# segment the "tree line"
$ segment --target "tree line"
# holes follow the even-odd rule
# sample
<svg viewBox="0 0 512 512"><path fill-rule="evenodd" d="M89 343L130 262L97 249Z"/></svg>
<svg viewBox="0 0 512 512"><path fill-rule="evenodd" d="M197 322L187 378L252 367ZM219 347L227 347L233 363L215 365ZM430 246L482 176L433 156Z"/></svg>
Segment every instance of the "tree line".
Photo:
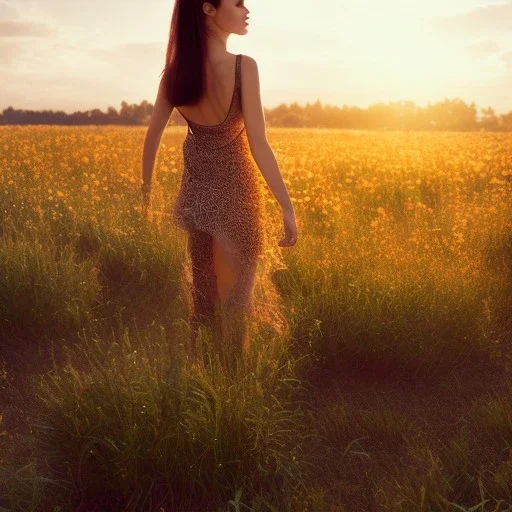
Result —
<svg viewBox="0 0 512 512"><path fill-rule="evenodd" d="M283 103L273 108L264 108L265 119L269 126L292 127L401 130L484 131L512 131L512 111L499 115L490 107L480 109L479 114L474 102L468 105L462 99L446 99L420 108L411 101L403 101L373 104L368 107L325 105L319 100L314 103L302 106L295 102L288 104ZM40 111L16 109L10 106L0 113L0 125L29 125L33 124L64 125L148 125L154 105L144 100L138 105L122 101L120 111L110 106L105 113L99 109L67 113L63 111L44 110ZM177 109L173 109L168 125L185 126L186 122Z"/></svg>

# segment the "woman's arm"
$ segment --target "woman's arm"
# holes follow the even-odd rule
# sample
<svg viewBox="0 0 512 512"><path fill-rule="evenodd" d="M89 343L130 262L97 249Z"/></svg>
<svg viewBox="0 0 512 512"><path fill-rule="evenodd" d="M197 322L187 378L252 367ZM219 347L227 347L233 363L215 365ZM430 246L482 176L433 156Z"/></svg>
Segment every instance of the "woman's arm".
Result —
<svg viewBox="0 0 512 512"><path fill-rule="evenodd" d="M165 94L165 86L164 75L161 79L156 99L145 138L143 150L142 180L147 186L151 185L154 165L157 153L159 148L162 135L174 108L168 101Z"/></svg>
<svg viewBox="0 0 512 512"><path fill-rule="evenodd" d="M264 115L261 100L258 68L255 60L251 57L244 55L242 62L242 108L247 135L252 155L264 178L280 205L283 211L293 212L293 207L286 187L282 179L275 156L267 140Z"/></svg>

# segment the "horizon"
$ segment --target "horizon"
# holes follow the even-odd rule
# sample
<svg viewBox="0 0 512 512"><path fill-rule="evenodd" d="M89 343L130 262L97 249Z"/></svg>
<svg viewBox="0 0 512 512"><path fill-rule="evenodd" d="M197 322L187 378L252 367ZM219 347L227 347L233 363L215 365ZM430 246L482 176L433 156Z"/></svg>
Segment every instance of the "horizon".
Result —
<svg viewBox="0 0 512 512"><path fill-rule="evenodd" d="M383 102L379 104L371 104L364 107L357 105L340 105L325 103L320 99L313 101L308 101L301 103L294 100L286 102L282 102L271 107L263 106L267 110L271 111L283 105L288 108L297 103L299 108L304 109L309 106L313 106L319 101L322 108L331 108L343 110L345 107L349 109L356 109L367 110L371 107L378 105L383 105L390 108L392 102ZM78 113L90 112L94 110L99 109L102 114L107 114L109 108L114 108L119 115L122 108L122 103L125 102L130 106L134 105L138 106L143 102L136 103L126 102L126 100L120 100L118 108L114 105L109 105L103 109L99 107L93 107L86 109L70 111L64 111L65 115L71 115ZM15 111L25 110L32 111L36 113L51 110L51 109L27 109L19 108L14 105L8 105L4 107L0 106L0 116L4 110L11 108ZM436 102L430 102L432 107L444 103L445 100L450 101L458 100L460 98L445 98ZM476 114L477 119L481 119L483 107L475 104ZM420 110L428 109L430 105L420 105L414 104L415 107ZM508 114L512 112L512 107L509 112L499 113L493 109L497 117ZM173 108L171 115L182 116L177 109ZM53 112L63 111L62 109L53 109ZM150 104L154 106L152 101L146 100ZM465 104L470 107L470 102Z"/></svg>
<svg viewBox="0 0 512 512"><path fill-rule="evenodd" d="M250 22L246 36L231 35L228 40L228 51L252 56L259 64L263 107L272 109L283 103L314 104L367 108L372 104L411 101L420 109L449 99L459 99L480 109L490 107L499 115L512 111L512 1L434 0L428 5L410 5L404 0L393 0L385 5L369 0L353 5L347 1L326 0L321 10L310 4L258 3L247 0ZM76 8L59 0L0 0L0 79L2 83L2 109L59 110L69 113L97 108L105 112L110 105L118 110L123 100L129 104L154 103L164 61L173 3L156 0L148 11L142 0L114 1L105 4L92 0L80 10L80 20L76 20Z"/></svg>

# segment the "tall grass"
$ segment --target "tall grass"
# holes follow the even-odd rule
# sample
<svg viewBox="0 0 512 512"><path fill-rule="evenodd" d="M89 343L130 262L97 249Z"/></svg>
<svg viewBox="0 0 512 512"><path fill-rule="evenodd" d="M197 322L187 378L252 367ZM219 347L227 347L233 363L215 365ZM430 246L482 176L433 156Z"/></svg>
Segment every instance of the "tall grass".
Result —
<svg viewBox="0 0 512 512"><path fill-rule="evenodd" d="M138 184L143 131L137 128L0 127L0 370L0 511L7 510L285 510L289 511L366 510L428 511L503 510L511 503L510 464L512 425L510 402L512 274L511 139L508 134L375 133L328 130L270 130L269 137L294 202L299 226L299 241L293 249L277 249L283 226L274 199L268 194L264 221L269 242L262 259L255 297L259 322L252 334L250 355L229 369L223 363L234 347L219 346L206 328L200 331L200 355L194 359L190 351L190 277L184 236L168 220L180 177L182 130L166 130L156 167L152 208L147 218L141 209ZM30 354L36 341L49 361L23 380L24 353ZM14 441L32 455L15 457ZM16 412L25 408L29 417L25 424ZM18 387L10 380L18 371Z"/></svg>
<svg viewBox="0 0 512 512"><path fill-rule="evenodd" d="M161 507L177 510L213 510L233 497L233 490L241 488L243 497L269 492L272 487L294 488L300 485L304 467L302 451L306 442L303 411L291 400L300 390L300 383L294 378L292 365L286 363L275 366L273 361L262 360L259 365L241 367L230 375L213 355L206 365L189 363L178 336L170 340L163 330L150 336L137 335L126 330L124 336L106 343L85 338L81 343L82 365L80 372L71 362L60 372L44 376L38 396L41 401L41 413L34 424L37 448L55 481L66 481L75 492L69 497L75 504L80 497L89 511L96 502L107 508L129 507L131 511Z"/></svg>

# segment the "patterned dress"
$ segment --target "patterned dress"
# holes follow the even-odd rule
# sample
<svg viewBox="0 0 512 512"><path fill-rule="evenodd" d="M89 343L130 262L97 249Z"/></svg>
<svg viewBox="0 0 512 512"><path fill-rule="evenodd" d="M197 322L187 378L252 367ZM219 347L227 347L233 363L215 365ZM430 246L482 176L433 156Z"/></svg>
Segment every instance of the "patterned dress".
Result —
<svg viewBox="0 0 512 512"><path fill-rule="evenodd" d="M252 314L253 306L253 291L259 259L265 248L266 238L263 222L264 202L258 178L259 171L251 155L242 112L241 95L241 54L237 54L235 69L235 84L229 110L224 121L215 125L203 125L195 123L183 116L188 126L187 135L183 143L183 155L184 169L179 191L173 211L173 219L178 226L189 233L188 247L192 270L192 288L193 308L192 323L196 330L198 324L212 321L219 309L217 282L213 254L213 242L214 238L229 252L237 270L237 279L222 307L228 316L237 308Z"/></svg>

